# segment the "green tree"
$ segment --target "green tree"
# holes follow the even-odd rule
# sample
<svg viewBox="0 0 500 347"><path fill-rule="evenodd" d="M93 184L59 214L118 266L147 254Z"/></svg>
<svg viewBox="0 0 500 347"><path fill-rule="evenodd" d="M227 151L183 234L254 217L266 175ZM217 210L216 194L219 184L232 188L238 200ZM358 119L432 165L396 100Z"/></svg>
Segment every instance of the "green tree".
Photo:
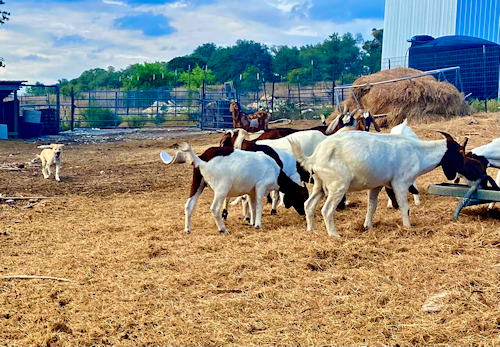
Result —
<svg viewBox="0 0 500 347"><path fill-rule="evenodd" d="M234 46L223 48L219 48L213 52L212 56L208 64L215 74L218 82L223 82L236 79L251 65L255 66L259 71L260 75L269 80L272 75L272 56L267 46L253 41L243 40L238 40Z"/></svg>
<svg viewBox="0 0 500 347"><path fill-rule="evenodd" d="M275 46L270 50L274 55L272 64L272 68L273 72L278 74L281 76L287 76L288 73L294 69L300 68L302 66L302 62L299 55L301 53L297 47L279 46Z"/></svg>
<svg viewBox="0 0 500 347"><path fill-rule="evenodd" d="M177 70L178 72L182 72L186 71L190 68L192 69L197 65L201 66L205 66L208 62L206 60L200 57L196 56L183 56L179 57L176 57L170 60L167 64L168 69L169 71L173 71Z"/></svg>
<svg viewBox="0 0 500 347"><path fill-rule="evenodd" d="M213 43L205 43L205 44L198 46L193 52L192 56L201 58L202 59L207 63L210 59L213 53L217 50L217 46Z"/></svg>
<svg viewBox="0 0 500 347"><path fill-rule="evenodd" d="M200 88L204 79L208 83L213 83L215 80L215 76L211 70L207 69L206 71L198 66L195 67L195 68L187 72L182 73L179 79L179 81L184 83L184 86L190 90L196 90Z"/></svg>
<svg viewBox="0 0 500 347"><path fill-rule="evenodd" d="M167 71L166 64L161 62L157 62L153 63L135 64L128 68L123 72L122 77L123 88L132 90L135 89L153 89L166 86L173 86L174 80L174 73ZM127 70L132 73L128 75Z"/></svg>
<svg viewBox="0 0 500 347"><path fill-rule="evenodd" d="M362 48L364 49L366 53L363 57L363 62L366 68L366 72L370 74L380 71L381 67L381 59L383 40L383 29L377 29L373 28L372 31L373 40L365 42Z"/></svg>
<svg viewBox="0 0 500 347"><path fill-rule="evenodd" d="M262 84L262 76L260 72L259 68L253 65L248 65L242 74L241 88L246 90L255 91L259 89ZM259 79L256 79L258 75Z"/></svg>
<svg viewBox="0 0 500 347"><path fill-rule="evenodd" d="M43 86L44 86L44 84L40 82L36 81L35 86L26 88L26 95L31 96L38 96L47 95L47 92Z"/></svg>

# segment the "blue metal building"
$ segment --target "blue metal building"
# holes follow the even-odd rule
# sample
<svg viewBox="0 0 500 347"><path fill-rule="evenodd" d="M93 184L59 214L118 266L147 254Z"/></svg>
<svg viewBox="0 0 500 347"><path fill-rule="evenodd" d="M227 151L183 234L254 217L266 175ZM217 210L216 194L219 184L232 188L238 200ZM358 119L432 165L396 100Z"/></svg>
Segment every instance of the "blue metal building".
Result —
<svg viewBox="0 0 500 347"><path fill-rule="evenodd" d="M382 69L397 66L407 66L408 58L408 50L411 44L406 41L417 35L429 35L435 38L444 36L457 35L471 36L500 44L500 0L386 0L384 23L384 41L382 55Z"/></svg>
<svg viewBox="0 0 500 347"><path fill-rule="evenodd" d="M467 94L472 92L472 97L481 98L490 98L497 97L499 92L500 38L500 0L386 0L384 24L384 37L381 68L386 69L399 66L410 67L422 70L430 70L448 67L460 66L463 83L463 91Z"/></svg>

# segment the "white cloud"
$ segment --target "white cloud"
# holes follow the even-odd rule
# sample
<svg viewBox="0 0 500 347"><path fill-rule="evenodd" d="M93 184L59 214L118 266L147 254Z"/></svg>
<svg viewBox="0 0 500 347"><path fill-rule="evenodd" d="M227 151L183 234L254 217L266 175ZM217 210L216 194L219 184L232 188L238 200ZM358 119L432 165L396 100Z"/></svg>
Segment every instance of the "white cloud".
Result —
<svg viewBox="0 0 500 347"><path fill-rule="evenodd" d="M296 18L289 13L296 2L292 0L258 0L250 2L244 8L238 1L220 0L210 5L192 6L183 0L165 5L145 5L134 8L134 12L149 11L166 16L176 32L168 36L146 37L138 30L113 30L113 20L130 14L128 6L119 6L123 2L115 0L102 0L83 7L69 4L47 7L38 3L14 2L9 10L12 14L11 20L1 27L0 42L2 49L1 55L5 60L6 68L0 68L0 79L27 80L31 83L38 81L49 84L63 78L71 79L77 77L85 70L93 68L106 68L111 65L118 69L126 68L130 64L147 61L167 61L177 56L188 54L203 43L213 42L219 46L233 45L237 39L253 40L268 45L290 45L299 46L321 42L334 32L344 33L348 31L354 33L359 32L368 40L373 27L382 27L383 21L358 20L340 24L327 21L315 21L309 18ZM52 41L69 36L81 37L80 44L54 46ZM33 57L44 57L37 60Z"/></svg>
<svg viewBox="0 0 500 347"><path fill-rule="evenodd" d="M284 33L288 35L299 36L304 36L317 37L318 35L318 33L307 26L297 26L299 27L294 27Z"/></svg>
<svg viewBox="0 0 500 347"><path fill-rule="evenodd" d="M123 1L111 0L102 0L103 3L108 4L114 5L127 6L126 3L122 2Z"/></svg>

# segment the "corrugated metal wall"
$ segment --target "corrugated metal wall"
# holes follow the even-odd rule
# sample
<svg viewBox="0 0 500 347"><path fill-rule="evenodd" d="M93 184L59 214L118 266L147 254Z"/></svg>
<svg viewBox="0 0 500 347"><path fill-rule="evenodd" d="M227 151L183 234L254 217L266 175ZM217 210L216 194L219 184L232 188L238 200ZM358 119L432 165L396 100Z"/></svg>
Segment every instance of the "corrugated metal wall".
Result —
<svg viewBox="0 0 500 347"><path fill-rule="evenodd" d="M407 62L407 51L410 45L406 40L416 35L429 35L435 37L451 35L463 35L481 38L500 44L500 0L386 0L384 24L384 42L382 56L382 69L389 68L389 58L392 66L404 66Z"/></svg>
<svg viewBox="0 0 500 347"><path fill-rule="evenodd" d="M391 66L403 66L407 57L407 50L410 45L407 40L416 35L429 35L437 37L455 34L457 7L457 0L386 0L384 23L384 42L382 56L382 69L387 68L388 63L387 59L391 58Z"/></svg>
<svg viewBox="0 0 500 347"><path fill-rule="evenodd" d="M500 43L500 30L499 26L500 16L500 7L499 0L458 0L457 8L456 29L456 34L476 37L488 40L493 42Z"/></svg>

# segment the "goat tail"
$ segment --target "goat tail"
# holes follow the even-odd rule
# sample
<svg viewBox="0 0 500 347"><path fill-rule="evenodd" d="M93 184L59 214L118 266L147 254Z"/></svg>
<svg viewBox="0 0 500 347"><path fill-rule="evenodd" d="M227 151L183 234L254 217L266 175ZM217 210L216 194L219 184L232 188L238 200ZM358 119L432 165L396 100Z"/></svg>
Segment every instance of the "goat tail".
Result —
<svg viewBox="0 0 500 347"><path fill-rule="evenodd" d="M304 155L302 148L299 142L294 139L288 138L287 139L291 146L292 151L297 161L306 171L311 172L312 167L311 166L309 158Z"/></svg>
<svg viewBox="0 0 500 347"><path fill-rule="evenodd" d="M191 146L186 142L179 144L179 149L184 152L186 153L187 159L187 160L193 164L195 168L198 168L203 162L194 152Z"/></svg>

